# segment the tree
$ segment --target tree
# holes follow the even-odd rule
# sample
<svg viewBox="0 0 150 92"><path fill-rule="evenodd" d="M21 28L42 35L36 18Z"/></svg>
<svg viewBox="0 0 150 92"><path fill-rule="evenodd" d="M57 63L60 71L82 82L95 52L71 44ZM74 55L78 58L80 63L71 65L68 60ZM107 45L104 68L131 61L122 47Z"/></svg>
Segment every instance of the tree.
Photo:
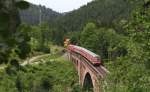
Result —
<svg viewBox="0 0 150 92"><path fill-rule="evenodd" d="M16 48L17 42L15 39L15 35L17 31L17 27L18 27L20 23L20 19L18 9L25 9L29 7L28 3L26 1L22 1L8 0L0 0L0 6L1 4L0 11L0 48L1 46L0 51L0 61L1 63L5 62L6 63L10 60L9 58L13 52L14 50L12 49Z"/></svg>
<svg viewBox="0 0 150 92"><path fill-rule="evenodd" d="M96 49L98 48L93 48L97 46L97 42L98 38L96 33L96 29L97 29L94 23L88 23L85 27L81 33L80 43L81 45L82 46L92 51L96 52Z"/></svg>

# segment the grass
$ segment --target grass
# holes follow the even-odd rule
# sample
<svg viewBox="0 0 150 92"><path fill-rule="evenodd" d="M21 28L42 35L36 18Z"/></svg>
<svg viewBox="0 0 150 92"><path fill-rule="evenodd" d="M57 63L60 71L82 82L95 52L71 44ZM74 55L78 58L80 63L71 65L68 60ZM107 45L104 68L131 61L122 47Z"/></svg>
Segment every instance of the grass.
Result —
<svg viewBox="0 0 150 92"><path fill-rule="evenodd" d="M56 45L52 45L51 43L50 47L52 55L53 54L60 53L62 51L63 51L64 48Z"/></svg>
<svg viewBox="0 0 150 92"><path fill-rule="evenodd" d="M55 55L51 55L51 56L44 58L40 58L46 62L37 64L29 65L22 67L18 70L15 67L11 66L10 70L8 70L12 72L0 71L0 92L76 92L78 91L74 91L78 88L78 76L76 71L72 63L72 62L67 61L62 58L57 58L60 56ZM39 59L38 59L37 62L41 60Z"/></svg>

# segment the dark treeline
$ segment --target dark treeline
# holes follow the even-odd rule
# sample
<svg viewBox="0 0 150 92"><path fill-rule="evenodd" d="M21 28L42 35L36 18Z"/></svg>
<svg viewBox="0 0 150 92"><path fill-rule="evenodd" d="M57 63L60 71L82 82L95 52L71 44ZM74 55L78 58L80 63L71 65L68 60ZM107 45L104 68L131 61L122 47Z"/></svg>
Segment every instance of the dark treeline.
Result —
<svg viewBox="0 0 150 92"><path fill-rule="evenodd" d="M53 9L46 8L45 6L37 5L30 4L30 7L29 8L25 10L21 10L20 13L21 21L24 23L32 25L37 25L41 22L50 22L56 18L56 17L61 16L61 14L52 10Z"/></svg>

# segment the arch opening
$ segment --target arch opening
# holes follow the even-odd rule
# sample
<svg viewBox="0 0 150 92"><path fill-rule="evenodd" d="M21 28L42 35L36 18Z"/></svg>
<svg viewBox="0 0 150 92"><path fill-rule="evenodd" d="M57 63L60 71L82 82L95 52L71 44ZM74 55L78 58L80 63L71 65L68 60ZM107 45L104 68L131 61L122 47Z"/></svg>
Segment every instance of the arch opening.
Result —
<svg viewBox="0 0 150 92"><path fill-rule="evenodd" d="M93 89L93 84L91 76L89 73L87 73L84 80L83 87L83 91L88 92L94 92Z"/></svg>

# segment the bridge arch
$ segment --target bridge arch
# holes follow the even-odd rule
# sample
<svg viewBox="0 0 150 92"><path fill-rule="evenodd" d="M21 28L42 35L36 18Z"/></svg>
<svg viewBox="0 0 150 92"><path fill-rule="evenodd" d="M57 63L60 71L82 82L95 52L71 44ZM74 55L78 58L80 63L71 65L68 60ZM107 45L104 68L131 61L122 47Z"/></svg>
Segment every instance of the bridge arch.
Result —
<svg viewBox="0 0 150 92"><path fill-rule="evenodd" d="M93 92L94 84L93 86L92 75L91 77L90 73L87 72L84 78L83 85L83 89L84 91Z"/></svg>

